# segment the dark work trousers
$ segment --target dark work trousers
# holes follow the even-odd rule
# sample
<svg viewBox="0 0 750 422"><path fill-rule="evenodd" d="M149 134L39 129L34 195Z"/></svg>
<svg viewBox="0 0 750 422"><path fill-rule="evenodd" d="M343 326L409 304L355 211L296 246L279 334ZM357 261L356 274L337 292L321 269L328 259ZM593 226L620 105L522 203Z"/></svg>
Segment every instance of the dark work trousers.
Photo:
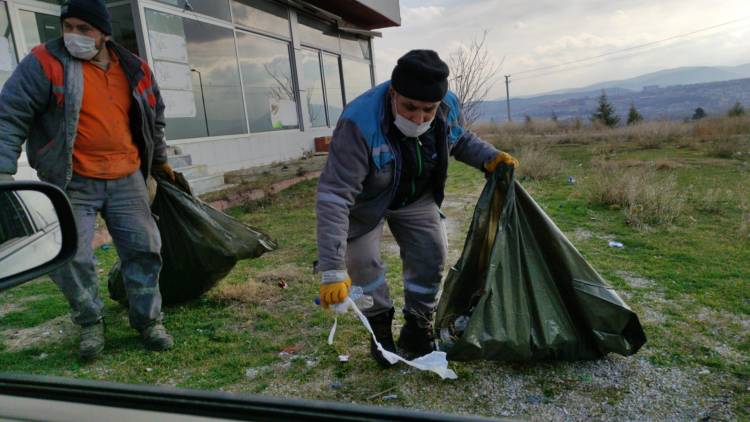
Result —
<svg viewBox="0 0 750 422"><path fill-rule="evenodd" d="M141 172L137 171L131 175L115 180L101 180L74 175L66 190L74 211L78 234L78 251L69 263L52 273L51 277L59 287L70 304L72 321L81 326L91 325L102 318L103 303L98 292L98 277L96 271L92 246L96 218L98 211L103 216L121 262L121 271L128 296L130 325L138 331L161 320L161 299L158 282L162 262L160 254L161 246L160 234L150 210L146 186Z"/></svg>
<svg viewBox="0 0 750 422"><path fill-rule="evenodd" d="M385 216L372 231L348 241L346 259L348 272L352 280L353 285L362 287L365 294L373 296L374 306L362 312L369 316L377 315L393 307L385 277L385 268L380 257L381 240L383 232L383 226L386 221L398 244L403 265L403 279L406 311L421 315L432 313L435 307L447 254L447 239L444 224L433 195L429 192L413 203L395 210L388 210Z"/></svg>

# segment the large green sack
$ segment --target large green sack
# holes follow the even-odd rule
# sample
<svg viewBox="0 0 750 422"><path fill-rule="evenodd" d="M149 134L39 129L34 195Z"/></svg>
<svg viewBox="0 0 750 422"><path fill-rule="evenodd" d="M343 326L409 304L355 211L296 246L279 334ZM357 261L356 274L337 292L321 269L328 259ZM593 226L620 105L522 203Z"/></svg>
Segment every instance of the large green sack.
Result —
<svg viewBox="0 0 750 422"><path fill-rule="evenodd" d="M477 204L462 255L447 276L437 310L436 331L449 359L458 360L480 359L510 361L595 359L611 352L627 355L635 353L645 343L646 338L637 316L586 261L513 176L513 169L503 165L489 178Z"/></svg>
<svg viewBox="0 0 750 422"><path fill-rule="evenodd" d="M162 243L161 255L163 262L159 283L163 304L167 305L185 302L197 298L214 286L229 273L238 260L254 258L277 248L277 244L267 235L213 208L192 195L186 180L177 172L177 184L158 176L156 196L151 207L152 211L157 217L157 225L160 231ZM118 261L110 270L108 284L110 298L127 305L127 298Z"/></svg>

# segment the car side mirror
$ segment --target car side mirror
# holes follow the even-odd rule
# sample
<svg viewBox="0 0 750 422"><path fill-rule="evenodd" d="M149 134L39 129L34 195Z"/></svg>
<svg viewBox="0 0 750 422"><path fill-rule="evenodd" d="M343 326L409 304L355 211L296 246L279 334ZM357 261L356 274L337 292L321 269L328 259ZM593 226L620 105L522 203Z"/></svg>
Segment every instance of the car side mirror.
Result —
<svg viewBox="0 0 750 422"><path fill-rule="evenodd" d="M44 182L26 181L0 182L0 292L41 276L65 264L75 255L77 248L77 231L71 206L64 192L56 186Z"/></svg>

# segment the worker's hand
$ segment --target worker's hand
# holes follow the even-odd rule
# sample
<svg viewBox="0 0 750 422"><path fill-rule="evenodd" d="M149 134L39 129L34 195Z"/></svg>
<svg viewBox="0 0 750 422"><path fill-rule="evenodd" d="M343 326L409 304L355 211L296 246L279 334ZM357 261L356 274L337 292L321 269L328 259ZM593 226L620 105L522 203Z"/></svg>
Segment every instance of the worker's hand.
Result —
<svg viewBox="0 0 750 422"><path fill-rule="evenodd" d="M13 175L0 173L0 182L10 182L14 181Z"/></svg>
<svg viewBox="0 0 750 422"><path fill-rule="evenodd" d="M484 164L485 170L490 173L494 172L498 165L502 163L512 167L518 167L519 163L518 160L513 157L509 154L505 152L499 152L495 157Z"/></svg>
<svg viewBox="0 0 750 422"><path fill-rule="evenodd" d="M326 309L331 305L340 303L344 301L348 295L351 284L351 280L345 271L337 270L331 270L322 272L322 279L320 287L320 298L321 306Z"/></svg>
<svg viewBox="0 0 750 422"><path fill-rule="evenodd" d="M173 182L175 182L175 174L172 168L169 164L165 162L165 163L157 165L155 165L153 169L153 173L159 174L163 175L167 177Z"/></svg>

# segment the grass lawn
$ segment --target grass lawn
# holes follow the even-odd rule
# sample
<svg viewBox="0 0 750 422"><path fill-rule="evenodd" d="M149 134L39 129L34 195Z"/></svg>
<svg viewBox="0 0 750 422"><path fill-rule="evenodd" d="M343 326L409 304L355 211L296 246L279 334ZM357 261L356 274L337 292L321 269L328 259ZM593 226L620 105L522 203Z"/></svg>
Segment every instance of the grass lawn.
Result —
<svg viewBox="0 0 750 422"><path fill-rule="evenodd" d="M127 322L127 311L106 297L107 345L102 358L87 365L76 361L77 332L67 319L67 304L52 282L45 277L0 295L0 369L7 371L135 383L236 391L497 416L514 416L538 419L562 418L663 419L693 419L704 414L737 420L750 417L750 241L745 223L750 189L749 158L710 158L695 149L671 147L641 149L622 146L609 160L633 164L667 159L673 164L657 173L674 177L685 207L673 224L639 228L629 225L622 208L590 203L586 189L598 175L592 165L593 146L565 143L550 146L550 154L563 162L561 173L546 180L523 180L524 186L596 269L610 282L640 317L649 341L633 358L611 356L596 362L519 364L485 362L451 363L460 379L451 382L401 367L382 372L369 357L367 337L353 316L341 317L334 346L325 343L333 318L313 304L318 285L310 269L315 256L315 181L305 182L268 199L228 210L229 214L274 236L280 249L255 260L240 262L226 279L197 302L164 309L166 325L175 338L176 348L168 353L146 353ZM485 181L479 172L455 161L451 166L444 209L449 218L450 262L458 258L475 201ZM398 248L387 233L383 246L389 284L398 309L403 303ZM95 251L99 261L101 294L106 296L106 275L117 254L112 248ZM609 248L608 240L623 242L625 248ZM339 363L338 354L350 354L350 363ZM568 184L568 176L575 176L576 183ZM282 279L289 288L279 288Z"/></svg>

